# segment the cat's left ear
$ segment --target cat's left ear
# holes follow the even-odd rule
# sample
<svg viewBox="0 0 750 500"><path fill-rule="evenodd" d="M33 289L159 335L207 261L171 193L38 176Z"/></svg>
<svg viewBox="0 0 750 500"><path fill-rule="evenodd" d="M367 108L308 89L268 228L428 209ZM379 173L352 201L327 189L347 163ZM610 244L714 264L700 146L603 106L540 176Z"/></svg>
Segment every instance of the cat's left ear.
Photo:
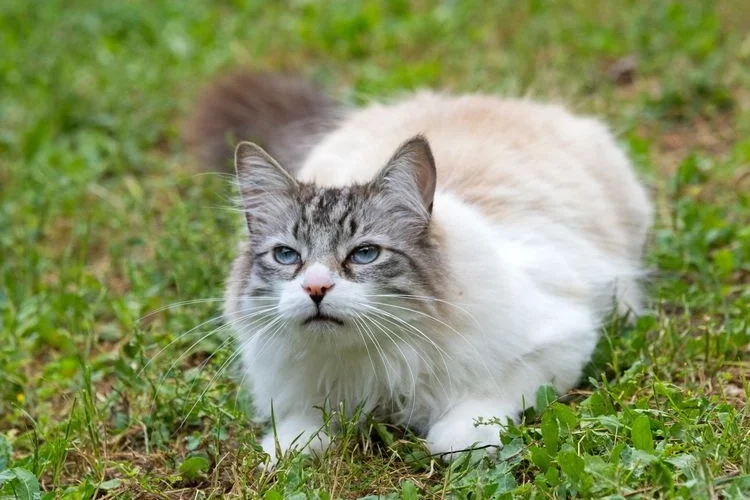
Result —
<svg viewBox="0 0 750 500"><path fill-rule="evenodd" d="M423 135L417 135L401 145L378 175L375 181L382 189L395 195L401 200L413 202L425 211L427 215L431 215L436 184L436 167L429 143Z"/></svg>
<svg viewBox="0 0 750 500"><path fill-rule="evenodd" d="M252 219L266 212L273 211L272 205L295 192L298 187L297 181L270 155L260 147L250 142L240 142L235 149L235 167L248 225L252 225Z"/></svg>

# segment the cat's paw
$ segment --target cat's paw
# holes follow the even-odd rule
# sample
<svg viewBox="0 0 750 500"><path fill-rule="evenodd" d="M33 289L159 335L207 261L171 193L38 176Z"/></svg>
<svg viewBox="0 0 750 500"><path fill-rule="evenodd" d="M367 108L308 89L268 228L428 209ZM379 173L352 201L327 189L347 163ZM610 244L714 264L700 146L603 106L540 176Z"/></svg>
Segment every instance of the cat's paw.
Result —
<svg viewBox="0 0 750 500"><path fill-rule="evenodd" d="M428 433L426 439L427 446L432 454L439 455L445 461L452 461L459 457L464 451L483 449L489 453L495 453L502 445L500 438L500 427L496 425L483 424L475 426L473 419L443 419L435 424Z"/></svg>
<svg viewBox="0 0 750 500"><path fill-rule="evenodd" d="M330 446L330 439L321 428L322 427L317 421L303 417L293 417L281 421L276 425L275 430L271 430L261 441L261 445L265 453L271 458L266 467L271 468L284 456L291 451L298 451L314 455L320 455Z"/></svg>

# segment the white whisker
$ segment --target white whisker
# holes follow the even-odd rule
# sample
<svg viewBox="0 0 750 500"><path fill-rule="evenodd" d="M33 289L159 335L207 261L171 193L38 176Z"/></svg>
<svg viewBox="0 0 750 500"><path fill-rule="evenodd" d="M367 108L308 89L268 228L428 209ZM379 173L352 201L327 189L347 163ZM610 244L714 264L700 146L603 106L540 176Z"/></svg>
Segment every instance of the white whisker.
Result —
<svg viewBox="0 0 750 500"><path fill-rule="evenodd" d="M237 322L246 321L275 308L271 308L258 311L256 311L226 324L221 325L202 336L181 353L170 365L166 371L162 375L159 379L156 386L156 393L158 391L168 376L181 360L185 358L197 345L218 332L231 327ZM175 341L194 331L196 327L179 336ZM170 345L174 343L174 341L160 351L157 355L164 351ZM146 368L145 365L141 372Z"/></svg>
<svg viewBox="0 0 750 500"><path fill-rule="evenodd" d="M447 328L464 342L470 348L477 354L477 359L482 360L482 365L489 379L494 379L492 370L487 365L481 352L477 346L466 338L466 336L457 329L442 320L424 312L411 308L380 302L371 302L372 304L399 309L419 315L437 323Z"/></svg>
<svg viewBox="0 0 750 500"><path fill-rule="evenodd" d="M364 296L368 298L390 298L412 300L431 303L434 302L446 305L456 309L465 315L481 328L481 324L479 322L470 311L464 307L456 303L430 296L426 296L403 294L370 294Z"/></svg>
<svg viewBox="0 0 750 500"><path fill-rule="evenodd" d="M394 314L379 308L370 304L362 304L367 308L379 315L386 321L387 321L395 326L402 325L426 341L433 347L443 356L447 358L451 361L453 361L448 353L430 338L430 337L415 326L411 324Z"/></svg>
<svg viewBox="0 0 750 500"><path fill-rule="evenodd" d="M216 316L199 324L185 332L179 335L162 348L153 356L146 363L138 373L139 378L147 368L167 349L183 338L205 325L222 319L222 316ZM213 331L200 339L198 342L202 341L213 333Z"/></svg>
<svg viewBox="0 0 750 500"><path fill-rule="evenodd" d="M209 381L206 386L183 419L179 427L181 428L210 388L223 373L230 363L237 359L243 353L242 345L240 345L238 349L235 350L219 368ZM267 329L277 320L281 317L276 317L270 324L263 327ZM282 323L279 327L279 329L284 327L285 323Z"/></svg>
<svg viewBox="0 0 750 500"><path fill-rule="evenodd" d="M412 368L410 361L402 349L388 332L390 332L399 339L399 341L404 342L402 338L396 333L389 329L385 328L381 325L373 318L366 315L362 315L363 320L370 321L375 326L387 337L400 353L405 365L409 371L411 380L411 387L409 393L409 398L412 402L412 405L407 424L411 421L416 402L415 396L417 383L416 377ZM418 351L417 354L426 366L428 365L426 361ZM391 394L393 394L393 387L389 387Z"/></svg>
<svg viewBox="0 0 750 500"><path fill-rule="evenodd" d="M140 317L135 321L140 322L150 317L166 310L184 306L189 305L208 303L212 303L221 302L225 299L221 298L202 298L200 299L184 300L166 305L150 312L143 316Z"/></svg>
<svg viewBox="0 0 750 500"><path fill-rule="evenodd" d="M356 328L362 340L366 350L367 355L369 359L373 372L376 377L378 372L375 366L374 361L371 355L368 344L364 336L364 332L360 328L357 322L357 319L353 318L354 323ZM360 315L355 313L355 318L360 318Z"/></svg>
<svg viewBox="0 0 750 500"><path fill-rule="evenodd" d="M409 342L408 344L415 350L429 372L438 382L446 398L450 396L443 382L442 377L437 373L432 365L422 354L426 354L424 350L419 347L420 343ZM413 326L396 317L397 322L392 321L388 316L386 312L375 309L371 312L382 321L386 321L395 327L405 333L401 326L402 325L415 330L425 336L424 334ZM427 340L435 347L442 360L445 374L448 378L449 385L452 387L452 380L451 371L445 357L445 351L437 347L437 345L428 338ZM381 328L384 328L395 334L397 334L378 322L375 323ZM375 322L375 317L370 319Z"/></svg>
<svg viewBox="0 0 750 500"><path fill-rule="evenodd" d="M392 387L391 372L392 367L382 347L376 337L371 332L367 335L372 341L374 346L380 357L384 367L388 384L388 387ZM374 373L377 374L377 371Z"/></svg>

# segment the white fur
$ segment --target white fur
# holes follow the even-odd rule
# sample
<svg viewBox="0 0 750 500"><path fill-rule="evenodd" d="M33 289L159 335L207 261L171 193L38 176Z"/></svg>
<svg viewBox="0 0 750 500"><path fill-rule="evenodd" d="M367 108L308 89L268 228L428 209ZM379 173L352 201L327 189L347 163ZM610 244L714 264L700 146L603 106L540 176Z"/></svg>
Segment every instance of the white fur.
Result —
<svg viewBox="0 0 750 500"><path fill-rule="evenodd" d="M498 426L474 424L476 418L516 419L525 406L532 405L539 385L552 384L561 393L575 386L596 344L601 320L616 294L622 311L641 306L638 284L640 252L650 223L650 206L628 163L604 127L594 120L574 117L558 107L477 97L486 114L474 108L471 98L450 98L428 94L391 106L376 106L356 113L312 152L299 177L328 186L370 180L402 140L423 132L433 145L438 171L438 184L431 223L439 235L448 281L444 304L429 314L411 311L410 301L371 297L377 290L333 274L334 285L323 302L325 312L348 318L380 306L413 326L408 327L380 320L383 330L362 328L327 326L312 329L299 327L299 320L314 313L314 306L302 288L303 275L279 289L279 313L286 323L283 329L236 328L246 373L260 420L275 415L277 436L268 434L262 447L274 458L276 437L283 452L296 440L316 451L326 448L327 438L312 438L322 426L320 406L337 409L342 401L350 414L359 404L364 412L376 411L395 423L413 426L424 434L432 453L447 453L477 445L501 445ZM484 177L482 189L490 202L470 202L468 193L478 187L462 177L463 168L481 163ZM242 306L226 314L236 320L241 310L265 305L248 299ZM479 118L464 125L457 117L467 108Z"/></svg>

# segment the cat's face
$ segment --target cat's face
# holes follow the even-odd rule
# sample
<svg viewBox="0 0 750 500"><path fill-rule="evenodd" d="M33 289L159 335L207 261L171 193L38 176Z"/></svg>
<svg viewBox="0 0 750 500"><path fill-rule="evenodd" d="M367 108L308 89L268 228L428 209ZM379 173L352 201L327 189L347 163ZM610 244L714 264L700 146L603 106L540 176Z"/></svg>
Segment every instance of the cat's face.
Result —
<svg viewBox="0 0 750 500"><path fill-rule="evenodd" d="M403 145L376 179L367 184L335 188L325 188L296 182L259 148L246 143L238 147L238 172L247 217L252 255L243 280L246 284L244 292L246 308L250 314L255 310L268 310L268 315L300 332L331 332L358 329L367 335L380 327L403 329L398 323L429 308L430 300L439 296L440 266L438 251L429 231L431 203L434 190L434 167L427 142L419 138Z"/></svg>

